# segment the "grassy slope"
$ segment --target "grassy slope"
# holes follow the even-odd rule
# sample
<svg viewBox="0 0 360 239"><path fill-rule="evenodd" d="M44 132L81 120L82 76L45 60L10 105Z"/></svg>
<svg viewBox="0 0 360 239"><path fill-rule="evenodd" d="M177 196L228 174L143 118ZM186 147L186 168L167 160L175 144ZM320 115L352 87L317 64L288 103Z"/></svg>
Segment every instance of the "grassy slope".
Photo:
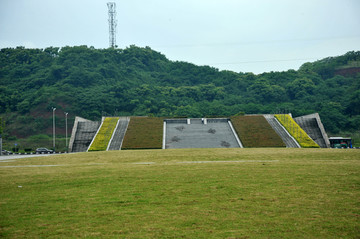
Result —
<svg viewBox="0 0 360 239"><path fill-rule="evenodd" d="M285 145L280 137L276 133L269 124L263 116L235 116L231 117L231 121L235 129L239 136L241 141L245 147L285 147Z"/></svg>
<svg viewBox="0 0 360 239"><path fill-rule="evenodd" d="M122 149L162 149L163 127L163 118L149 117L131 117L127 131L123 142Z"/></svg>
<svg viewBox="0 0 360 239"><path fill-rule="evenodd" d="M20 159L13 162L2 162L0 166L11 165L63 165L58 167L32 167L0 168L0 237L10 238L69 237L76 238L80 237L165 238L355 238L359 235L360 162L358 150L309 149L187 149L185 150L164 150L120 151L83 153L27 159ZM214 163L190 164L183 161L214 161Z"/></svg>

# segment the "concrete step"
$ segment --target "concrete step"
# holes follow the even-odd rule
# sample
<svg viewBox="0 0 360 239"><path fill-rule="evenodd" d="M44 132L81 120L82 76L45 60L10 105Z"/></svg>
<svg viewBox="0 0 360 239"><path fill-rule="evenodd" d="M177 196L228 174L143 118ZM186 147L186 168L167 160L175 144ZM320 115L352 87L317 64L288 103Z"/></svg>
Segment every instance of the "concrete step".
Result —
<svg viewBox="0 0 360 239"><path fill-rule="evenodd" d="M86 121L84 122L78 122L77 130L76 131L74 141L72 148L72 152L86 152L86 151L97 131L99 127L101 122L95 121Z"/></svg>
<svg viewBox="0 0 360 239"><path fill-rule="evenodd" d="M122 145L123 140L125 136L126 131L130 120L130 117L120 117L118 122L117 127L114 132L114 134L109 144L108 150L120 150Z"/></svg>
<svg viewBox="0 0 360 239"><path fill-rule="evenodd" d="M190 119L190 125L187 120L181 119L183 120L167 120L166 122L165 149L178 148L236 148L241 147L238 142L227 120L195 119Z"/></svg>

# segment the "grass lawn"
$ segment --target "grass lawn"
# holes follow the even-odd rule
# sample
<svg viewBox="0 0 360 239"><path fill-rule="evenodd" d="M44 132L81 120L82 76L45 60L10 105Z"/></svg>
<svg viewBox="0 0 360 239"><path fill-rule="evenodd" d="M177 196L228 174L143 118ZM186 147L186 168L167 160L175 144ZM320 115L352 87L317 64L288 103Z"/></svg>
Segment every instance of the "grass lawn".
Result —
<svg viewBox="0 0 360 239"><path fill-rule="evenodd" d="M80 237L101 238L298 238L358 238L360 234L360 150L322 149L306 149L266 148L264 149L214 149L136 150L80 153L21 159L10 162L0 162L0 237L9 238L76 238Z"/></svg>

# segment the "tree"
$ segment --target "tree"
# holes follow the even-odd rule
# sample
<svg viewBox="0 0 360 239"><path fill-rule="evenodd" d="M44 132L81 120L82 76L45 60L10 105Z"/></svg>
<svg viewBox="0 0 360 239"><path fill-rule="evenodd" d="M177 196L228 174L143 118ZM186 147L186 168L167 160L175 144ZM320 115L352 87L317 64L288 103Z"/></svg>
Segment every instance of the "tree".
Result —
<svg viewBox="0 0 360 239"><path fill-rule="evenodd" d="M316 112L322 113L321 118L333 129L344 130L357 124L360 106L360 78L355 76L333 76L339 67L356 66L360 61L360 52L350 52L343 56L327 58L313 63L306 63L297 71L273 72L256 75L252 73L238 73L230 71L220 71L216 68L178 61L170 61L162 54L147 47L131 46L125 49L97 49L85 46L66 46L61 48L51 47L44 49L8 48L0 49L0 113L7 122L7 132L25 138L29 132L46 133L50 129L39 121L35 123L34 119L49 117L49 107L56 105L81 117L98 120L102 114L133 115L177 116L185 115L196 117L203 117L207 115L231 115L241 112L256 114L273 112L279 108L291 109L292 113L298 115ZM328 104L334 101L337 105ZM335 125L331 122L342 122Z"/></svg>
<svg viewBox="0 0 360 239"><path fill-rule="evenodd" d="M311 80L307 78L299 78L295 80L292 83L288 84L287 89L288 89L288 93L291 99L298 99L307 95L308 94L312 94L313 90L315 89L315 85L312 80Z"/></svg>
<svg viewBox="0 0 360 239"><path fill-rule="evenodd" d="M358 115L360 115L360 90L357 90L351 95L349 103L346 110L349 114L353 116Z"/></svg>
<svg viewBox="0 0 360 239"><path fill-rule="evenodd" d="M0 119L0 138L2 134L5 126L5 122L2 118L1 116Z"/></svg>
<svg viewBox="0 0 360 239"><path fill-rule="evenodd" d="M4 122L0 116L0 155L2 155L2 134L4 126Z"/></svg>
<svg viewBox="0 0 360 239"><path fill-rule="evenodd" d="M265 78L258 78L249 88L250 96L259 99L257 100L263 103L267 102L268 103L273 102L277 102L281 100L284 100L285 90L283 87L276 85L271 85L269 81Z"/></svg>

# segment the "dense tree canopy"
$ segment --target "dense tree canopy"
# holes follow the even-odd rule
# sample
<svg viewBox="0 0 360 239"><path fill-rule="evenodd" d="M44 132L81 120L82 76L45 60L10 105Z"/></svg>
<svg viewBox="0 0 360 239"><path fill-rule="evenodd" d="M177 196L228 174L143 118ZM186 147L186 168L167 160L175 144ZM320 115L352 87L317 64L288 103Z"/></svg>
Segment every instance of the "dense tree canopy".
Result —
<svg viewBox="0 0 360 239"><path fill-rule="evenodd" d="M3 129L5 124L3 123L5 123L1 117L0 118L0 138L3 132Z"/></svg>
<svg viewBox="0 0 360 239"><path fill-rule="evenodd" d="M274 113L282 109L290 111L296 116L315 112L319 112L327 130L333 132L341 130L355 130L360 128L360 75L353 74L344 76L337 73L338 70L350 69L360 61L360 52L349 52L341 56L304 64L298 71L273 72L256 75L249 73L237 73L229 71L223 71L207 66L199 66L189 63L168 60L164 55L147 47L143 48L132 46L125 49L97 49L85 46L65 47L61 48L51 47L44 49L28 49L21 47L0 49L0 113L9 123L7 129L9 134L15 133L19 136L41 133L51 126L51 107L90 119L98 119L103 115L148 115L172 117L179 116L201 117L205 116L234 115L242 111L248 114L263 113Z"/></svg>

